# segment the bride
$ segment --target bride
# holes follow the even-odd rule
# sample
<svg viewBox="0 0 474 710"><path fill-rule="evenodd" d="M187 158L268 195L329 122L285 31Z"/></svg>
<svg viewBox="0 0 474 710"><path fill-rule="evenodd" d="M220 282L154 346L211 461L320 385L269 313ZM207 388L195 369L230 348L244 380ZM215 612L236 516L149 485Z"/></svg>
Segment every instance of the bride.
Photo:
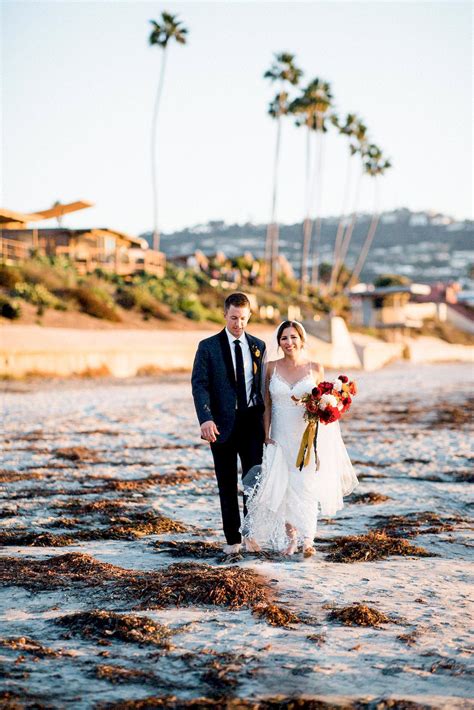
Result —
<svg viewBox="0 0 474 710"><path fill-rule="evenodd" d="M313 542L316 531L318 507L323 515L333 515L343 507L343 496L348 495L358 483L342 439L338 421L318 427L317 444L319 467L316 471L315 454L312 450L309 464L300 471L295 465L301 438L306 426L303 416L304 410L291 397L298 398L310 391L324 376L322 366L309 360L306 350L306 331L298 321L283 321L277 329L273 350L277 358L282 350L283 356L268 363L265 381L265 451L261 468L249 486L249 473L244 480L244 488L247 495L247 513L241 530L246 539L247 550L258 551L262 547L270 548L292 556L302 544L304 556L310 556L315 553Z"/></svg>

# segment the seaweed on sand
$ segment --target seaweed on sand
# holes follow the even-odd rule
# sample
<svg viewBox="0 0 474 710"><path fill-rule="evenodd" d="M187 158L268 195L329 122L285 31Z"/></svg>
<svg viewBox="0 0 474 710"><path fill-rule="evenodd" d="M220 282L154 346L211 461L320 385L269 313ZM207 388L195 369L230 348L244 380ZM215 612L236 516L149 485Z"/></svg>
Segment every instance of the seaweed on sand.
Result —
<svg viewBox="0 0 474 710"><path fill-rule="evenodd" d="M9 546L32 546L59 547L71 545L76 542L75 538L69 535L64 535L54 534L44 531L28 531L20 529L0 532L0 545Z"/></svg>
<svg viewBox="0 0 474 710"><path fill-rule="evenodd" d="M110 640L115 639L125 642L143 644L151 644L168 650L171 646L169 639L173 633L165 626L156 622L149 617L130 614L121 614L104 610L91 610L62 616L55 621L56 624L66 627L69 631L69 635L79 635L87 638L104 639Z"/></svg>
<svg viewBox="0 0 474 710"><path fill-rule="evenodd" d="M72 447L67 447L55 449L52 454L56 457L75 462L85 462L89 463L97 460L97 453L96 451L83 446L76 446Z"/></svg>
<svg viewBox="0 0 474 710"><path fill-rule="evenodd" d="M204 558L215 558L221 554L221 546L216 543L200 541L162 541L161 540L153 542L153 547L159 552L171 553L175 557L192 557L201 559Z"/></svg>
<svg viewBox="0 0 474 710"><path fill-rule="evenodd" d="M258 617L263 619L271 625L276 627L291 628L291 624L307 623L312 620L301 617L287 609L274 604L258 604L253 608L252 613Z"/></svg>
<svg viewBox="0 0 474 710"><path fill-rule="evenodd" d="M31 694L26 691L4 691L0 693L0 707L4 710L57 710L57 705L49 702L38 696Z"/></svg>
<svg viewBox="0 0 474 710"><path fill-rule="evenodd" d="M456 529L460 524L468 522L467 520L458 515L446 516L441 516L428 510L427 512L414 512L403 515L379 516L379 522L375 525L375 529L393 537L400 537L405 536L412 537L422 534L437 534L441 532L450 532Z"/></svg>
<svg viewBox="0 0 474 710"><path fill-rule="evenodd" d="M22 654L26 653L31 654L38 658L48 657L57 657L61 655L60 652L56 651L53 649L43 646L40 642L28 637L11 637L7 638L0 638L0 646L16 651L21 651Z"/></svg>
<svg viewBox="0 0 474 710"><path fill-rule="evenodd" d="M92 501L85 502L77 500L67 501L61 501L54 504L54 508L59 508L75 515L82 516L99 515L105 517L108 522L110 515L118 514L116 512L126 512L128 509L125 503L120 500L101 499Z"/></svg>
<svg viewBox="0 0 474 710"><path fill-rule="evenodd" d="M207 564L187 563L178 563L160 571L138 575L125 581L125 588L129 598L138 602L138 608L160 608L172 605L210 605L224 606L234 609L245 607L252 607L259 603L269 602L270 592L268 584L265 578L251 570L238 567L213 567Z"/></svg>
<svg viewBox="0 0 474 710"><path fill-rule="evenodd" d="M344 703L327 702L320 700L280 696L259 700L251 700L235 697L223 697L223 692L220 697L205 697L189 699L178 699L174 696L153 696L143 699L121 701L109 704L101 703L97 706L98 710L154 710L158 708L166 708L170 710L184 710L188 708L195 710L208 710L212 707L216 710L351 710L356 707L355 705ZM400 710L425 710L424 707L414 704L400 705ZM394 705L379 706L371 705L370 710L383 710L391 708L399 710L398 706ZM358 710L368 710L370 705L357 705Z"/></svg>
<svg viewBox="0 0 474 710"><path fill-rule="evenodd" d="M94 667L94 675L101 680L105 680L114 684L135 683L150 683L157 684L157 678L153 673L133 668L128 668L116 665L101 664Z"/></svg>
<svg viewBox="0 0 474 710"><path fill-rule="evenodd" d="M46 473L23 471L16 471L4 469L0 469L0 483L12 483L24 480L43 479L46 477Z"/></svg>
<svg viewBox="0 0 474 710"><path fill-rule="evenodd" d="M354 494L349 498L349 503L358 504L368 504L372 505L380 503L387 501L391 499L390 497L373 491L369 491L369 492L361 494Z"/></svg>
<svg viewBox="0 0 474 710"><path fill-rule="evenodd" d="M340 622L344 625L349 626L379 627L381 624L392 623L400 623L400 620L385 614L375 609L359 603L354 603L348 607L332 608L328 615L328 619Z"/></svg>
<svg viewBox="0 0 474 710"><path fill-rule="evenodd" d="M3 586L12 585L36 591L44 591L52 589L68 588L77 586L94 587L102 585L107 582L116 581L127 578L134 572L106 563L101 563L90 555L79 553L69 553L53 557L43 560L37 560L9 557L0 557L0 582Z"/></svg>
<svg viewBox="0 0 474 710"><path fill-rule="evenodd" d="M370 701L357 701L350 707L354 710L433 710L433 705L422 705L413 701L394 698L378 698Z"/></svg>
<svg viewBox="0 0 474 710"><path fill-rule="evenodd" d="M31 560L8 557L0 558L0 585L13 585L36 591L59 589L106 587L115 597L135 602L139 608L162 608L174 605L211 605L224 606L234 609L254 606L260 603L270 603L270 586L265 578L251 570L238 567L214 567L205 564L189 563L178 563L158 572L141 572L99 562L90 555L78 553L69 553L44 560Z"/></svg>
<svg viewBox="0 0 474 710"><path fill-rule="evenodd" d="M390 537L384 532L371 531L365 535L344 536L333 538L329 544L327 560L338 563L381 560L391 556L402 556L431 557L436 555L419 546L415 546L405 540L395 537Z"/></svg>

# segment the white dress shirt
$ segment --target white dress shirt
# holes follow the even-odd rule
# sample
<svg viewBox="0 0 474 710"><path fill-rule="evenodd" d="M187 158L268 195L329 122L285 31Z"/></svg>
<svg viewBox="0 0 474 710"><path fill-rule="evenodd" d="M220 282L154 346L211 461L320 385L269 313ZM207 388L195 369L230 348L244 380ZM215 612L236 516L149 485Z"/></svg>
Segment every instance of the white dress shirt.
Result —
<svg viewBox="0 0 474 710"><path fill-rule="evenodd" d="M250 400L253 383L253 363L249 345L244 332L240 338L237 338L229 332L227 328L225 328L230 347L233 365L235 375L236 371L235 340L239 340L241 344L241 348L243 357L245 380L246 385L247 401L250 407L254 402Z"/></svg>

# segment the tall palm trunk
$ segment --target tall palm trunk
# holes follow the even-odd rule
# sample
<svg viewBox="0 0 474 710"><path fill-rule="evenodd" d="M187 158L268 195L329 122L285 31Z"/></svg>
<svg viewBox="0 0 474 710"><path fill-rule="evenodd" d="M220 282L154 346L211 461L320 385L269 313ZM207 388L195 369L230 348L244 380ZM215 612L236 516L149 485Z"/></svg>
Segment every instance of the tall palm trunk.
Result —
<svg viewBox="0 0 474 710"><path fill-rule="evenodd" d="M152 181L153 203L153 249L159 250L160 244L160 234L158 224L158 195L157 172L157 162L156 158L157 148L156 144L158 117L164 82L167 53L167 46L163 51L160 75L154 107L152 120L151 141L151 167Z"/></svg>
<svg viewBox="0 0 474 710"><path fill-rule="evenodd" d="M306 158L305 181L305 217L303 223L303 240L301 256L301 269L300 292L304 295L308 277L308 268L309 247L311 239L312 223L310 216L310 186L311 164L311 130L308 124L306 136Z"/></svg>
<svg viewBox="0 0 474 710"><path fill-rule="evenodd" d="M344 263L349 247L350 243L357 219L357 210L359 202L363 172L362 168L358 177L353 208L349 225L346 227L340 251L339 258L336 264L336 272L334 289L336 291L339 280L339 272L340 268Z"/></svg>
<svg viewBox="0 0 474 710"><path fill-rule="evenodd" d="M332 263L332 269L328 288L328 292L331 293L335 285L337 274L337 265L339 262L340 251L342 244L342 239L344 231L348 199L349 199L351 179L352 175L352 156L349 152L346 174L340 217L336 234L333 256Z"/></svg>
<svg viewBox="0 0 474 710"><path fill-rule="evenodd" d="M348 284L350 286L354 285L357 281L363 268L373 241L380 218L379 199L379 183L376 176L374 179L374 209L367 235L361 250L357 261Z"/></svg>
<svg viewBox="0 0 474 710"><path fill-rule="evenodd" d="M278 190L278 171L280 155L281 137L281 115L277 120L277 131L275 149L273 176L271 219L267 229L265 252L266 263L268 264L269 279L268 280L273 290L278 287L278 249L279 227L276 221L276 214Z"/></svg>
<svg viewBox="0 0 474 710"><path fill-rule="evenodd" d="M324 135L322 131L322 120L318 116L319 141L317 167L315 172L316 176L315 227L315 241L313 251L311 282L313 286L317 286L319 278L318 269L319 271L319 252L321 244L321 238L322 222L321 218L322 194L323 182L322 184L324 157Z"/></svg>

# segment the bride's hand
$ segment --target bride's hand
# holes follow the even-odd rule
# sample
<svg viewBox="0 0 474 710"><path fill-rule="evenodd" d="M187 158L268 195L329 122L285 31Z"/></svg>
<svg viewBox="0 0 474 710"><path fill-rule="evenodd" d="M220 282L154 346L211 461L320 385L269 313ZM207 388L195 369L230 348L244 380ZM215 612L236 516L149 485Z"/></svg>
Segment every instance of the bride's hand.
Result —
<svg viewBox="0 0 474 710"><path fill-rule="evenodd" d="M266 444L264 445L272 444L276 444L276 442L272 439L270 437L266 437L264 443Z"/></svg>

